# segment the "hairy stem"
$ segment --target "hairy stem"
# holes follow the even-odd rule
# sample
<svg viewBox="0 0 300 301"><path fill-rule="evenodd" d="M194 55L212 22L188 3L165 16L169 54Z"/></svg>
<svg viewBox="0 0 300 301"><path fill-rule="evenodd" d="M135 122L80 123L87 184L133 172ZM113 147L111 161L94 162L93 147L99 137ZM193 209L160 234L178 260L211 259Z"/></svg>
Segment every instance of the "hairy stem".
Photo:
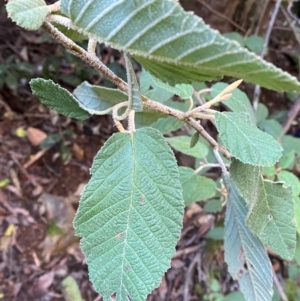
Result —
<svg viewBox="0 0 300 301"><path fill-rule="evenodd" d="M125 82L115 74L101 62L99 58L98 58L79 46L53 26L50 22L46 21L43 25L42 28L54 38L57 42L61 44L70 52L74 55L78 57L90 66L105 76L121 90L128 94L129 92L127 83ZM212 137L205 130L196 120L190 117L186 117L184 112L174 109L157 102L151 100L144 96L142 96L143 106L154 111L162 113L166 115L172 116L188 124L201 134L214 148L218 148L228 159L231 157L229 152L224 148L219 146L216 140Z"/></svg>

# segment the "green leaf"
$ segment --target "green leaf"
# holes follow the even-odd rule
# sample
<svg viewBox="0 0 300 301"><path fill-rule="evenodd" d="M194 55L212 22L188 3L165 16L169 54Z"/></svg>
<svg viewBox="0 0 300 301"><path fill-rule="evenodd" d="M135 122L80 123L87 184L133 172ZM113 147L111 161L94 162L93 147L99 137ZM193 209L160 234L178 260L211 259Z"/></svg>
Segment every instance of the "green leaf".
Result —
<svg viewBox="0 0 300 301"><path fill-rule="evenodd" d="M50 10L44 0L15 0L9 2L6 6L7 11L10 18L20 26L26 29L31 30L35 30L39 29L42 25L48 14L50 14Z"/></svg>
<svg viewBox="0 0 300 301"><path fill-rule="evenodd" d="M176 150L181 152L187 155L192 156L196 158L204 158L208 153L208 147L204 144L200 142L197 143L194 148L190 148L190 139L192 139L188 136L174 136L176 137L166 138L167 142Z"/></svg>
<svg viewBox="0 0 300 301"><path fill-rule="evenodd" d="M245 301L245 299L242 293L238 292L233 292L229 294L224 298L224 301Z"/></svg>
<svg viewBox="0 0 300 301"><path fill-rule="evenodd" d="M283 169L292 169L295 163L295 155L296 155L294 150L291 150L290 152L283 155L279 161L279 167Z"/></svg>
<svg viewBox="0 0 300 301"><path fill-rule="evenodd" d="M163 118L161 118L151 125L151 127L158 129L162 134L166 134L179 129L183 127L184 126L184 122L177 119L171 116L166 117L166 116ZM169 100L169 101L164 102L165 105L176 109L184 112L188 109L189 105L189 102L177 102Z"/></svg>
<svg viewBox="0 0 300 301"><path fill-rule="evenodd" d="M258 123L258 127L263 131L269 134L275 138L275 139L279 137L282 131L282 125L277 121L273 119L267 119L269 120L264 120Z"/></svg>
<svg viewBox="0 0 300 301"><path fill-rule="evenodd" d="M295 225L299 236L300 234L300 198L298 197L294 197L294 205L295 221ZM300 243L299 244L300 246ZM297 250L296 251L297 253ZM300 262L299 263L300 265Z"/></svg>
<svg viewBox="0 0 300 301"><path fill-rule="evenodd" d="M190 148L196 147L195 146L199 140L200 135L199 132L195 132L192 136L190 142Z"/></svg>
<svg viewBox="0 0 300 301"><path fill-rule="evenodd" d="M241 35L237 32L226 32L228 33L224 33L223 36L229 39L237 42L241 45L244 46L245 42L245 41L242 35Z"/></svg>
<svg viewBox="0 0 300 301"><path fill-rule="evenodd" d="M173 96L173 93L159 87L154 83L154 80L151 74L144 69L143 68L140 78L140 85L141 93L152 100L157 101L161 103L163 103L168 100ZM152 88L152 89L149 88L153 87Z"/></svg>
<svg viewBox="0 0 300 301"><path fill-rule="evenodd" d="M194 170L188 167L179 167L180 177L180 181L182 186L183 192L183 196L186 206L198 201L205 200L215 196L216 192L216 185L214 181L206 177L200 176L196 174Z"/></svg>
<svg viewBox="0 0 300 301"><path fill-rule="evenodd" d="M228 199L225 220L225 235L224 240L225 260L228 265L228 269L233 278L239 282L240 288L244 295L246 301L272 301L272 286L273 282L272 275L272 267L269 259L264 247L258 238L251 233L245 222L247 214L247 208L245 200L241 197L234 183L227 174L223 175L224 182L228 192Z"/></svg>
<svg viewBox="0 0 300 301"><path fill-rule="evenodd" d="M269 113L268 109L264 104L260 103L259 102L258 107L256 111L256 120L257 124L264 120L268 117Z"/></svg>
<svg viewBox="0 0 300 301"><path fill-rule="evenodd" d="M87 82L84 82L74 90L74 94L80 103L83 108L91 114L107 114L109 109L113 107L114 105L128 100L128 95L120 90L97 86L92 85Z"/></svg>
<svg viewBox="0 0 300 301"><path fill-rule="evenodd" d="M80 290L76 281L72 276L68 276L61 282L62 290L63 295L66 301L84 301L84 299L82 298Z"/></svg>
<svg viewBox="0 0 300 301"><path fill-rule="evenodd" d="M293 150L297 153L300 154L300 139L289 135L286 135L282 137L282 143L284 150L284 154L286 154Z"/></svg>
<svg viewBox="0 0 300 301"><path fill-rule="evenodd" d="M300 85L295 78L263 60L258 56L250 52L236 42L223 37L220 33L212 29L204 23L202 19L191 13L184 11L180 5L174 1L158 0L118 0L114 1L100 0L79 1L67 0L61 0L61 11L71 19L74 26L90 36L115 48L129 53L149 71L164 82L171 84L199 82L218 79L225 75L243 79L277 91L288 90L286 91L300 90Z"/></svg>
<svg viewBox="0 0 300 301"><path fill-rule="evenodd" d="M174 87L167 84L163 82L159 79L153 76L152 76L155 85L172 93L176 95L177 95L183 99L189 99L193 94L193 88L191 85L185 84L176 84Z"/></svg>
<svg viewBox="0 0 300 301"><path fill-rule="evenodd" d="M215 240L224 240L224 227L215 227L209 231L206 235L206 239L207 238Z"/></svg>
<svg viewBox="0 0 300 301"><path fill-rule="evenodd" d="M264 43L264 38L256 35L250 35L245 41L245 46L250 50L256 53L260 54L262 52Z"/></svg>
<svg viewBox="0 0 300 301"><path fill-rule="evenodd" d="M227 100L222 102L222 103L232 111L235 112L244 112L249 114L252 123L256 125L256 121L253 109L251 105L250 101L248 97L245 93L238 89L236 89L231 92L232 94L231 98ZM214 98L220 93L227 87L228 87L228 84L220 82L215 84L214 84L211 89L211 96Z"/></svg>
<svg viewBox="0 0 300 301"><path fill-rule="evenodd" d="M209 200L205 205L203 209L205 209L203 210L209 213L216 213L221 211L222 209L222 202L220 200L216 199L215 200L213 199L214 200Z"/></svg>
<svg viewBox="0 0 300 301"><path fill-rule="evenodd" d="M251 122L248 114L228 112L215 113L216 124L221 140L228 149L233 157L237 158L244 163L261 166L269 166L273 165L278 161L282 154L282 148L278 142L270 135L261 131L254 125Z"/></svg>
<svg viewBox="0 0 300 301"><path fill-rule="evenodd" d="M42 103L52 109L65 116L82 120L89 118L89 113L79 106L81 105L76 98L69 92L65 89L56 84L51 80L46 80L39 78L30 80L30 86L34 95L37 96Z"/></svg>
<svg viewBox="0 0 300 301"><path fill-rule="evenodd" d="M300 183L298 177L296 176L292 173L288 171L284 170L278 173L278 179L283 182L284 182L287 187L290 186L292 187L293 195L294 196L299 196L300 192Z"/></svg>
<svg viewBox="0 0 300 301"><path fill-rule="evenodd" d="M89 270L89 276L95 288L103 297L105 301L111 300L111 295L116 294L116 301L145 300L148 294L160 284L161 278L170 265L170 260L180 235L184 205L182 196L177 165L171 150L160 133L156 130L149 128L144 128L132 133L118 133L109 138L95 158L91 169L92 177L84 190L74 222L76 234L81 237L81 246L85 254Z"/></svg>
<svg viewBox="0 0 300 301"><path fill-rule="evenodd" d="M276 183L262 179L260 168L242 163L237 160L233 160L230 168L231 176L241 195L245 200L248 206L249 210L246 220L248 226L254 234L259 237L262 243L284 258L288 259L292 259L294 255L296 240L295 226L293 222L294 212L294 206L291 189L283 187L282 183Z"/></svg>

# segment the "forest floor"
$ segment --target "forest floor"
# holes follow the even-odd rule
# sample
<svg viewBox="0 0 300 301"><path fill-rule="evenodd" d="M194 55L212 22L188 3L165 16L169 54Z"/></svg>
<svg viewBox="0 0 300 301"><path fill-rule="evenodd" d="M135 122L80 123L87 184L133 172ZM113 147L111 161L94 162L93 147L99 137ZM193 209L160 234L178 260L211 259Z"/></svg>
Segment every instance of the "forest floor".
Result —
<svg viewBox="0 0 300 301"><path fill-rule="evenodd" d="M87 267L72 227L72 221L78 204L80 193L90 177L89 172L93 158L110 135L117 131L110 117L93 117L84 122L71 120L47 109L31 94L28 83L31 78L39 76L50 76L71 90L81 81L88 79L95 83L106 82L103 78L73 58L41 32L26 32L7 19L3 4L0 0L0 67L5 66L6 70L0 69L0 126L0 300L9 301L49 301L70 300L67 291L70 285L66 278L70 276L75 280L84 300L89 301L101 300L89 281ZM197 203L188 207L185 212L182 234L169 270L163 278L160 286L149 296L149 300L197 300L201 299L214 300L212 294L216 292L226 293L238 288L227 272L223 256L222 242L205 238L205 234L223 218L223 214L209 214L203 211L202 205ZM295 73L297 70L280 50L281 34L275 31L272 42L278 51L270 57L274 64ZM125 75L120 54L109 49L101 49L102 60L121 76ZM268 106L289 108L283 95L264 91L263 100ZM271 256L274 269L286 277L286 268L283 261L275 256ZM216 291L211 281L215 278L220 279ZM245 86L246 90L252 92L253 86Z"/></svg>

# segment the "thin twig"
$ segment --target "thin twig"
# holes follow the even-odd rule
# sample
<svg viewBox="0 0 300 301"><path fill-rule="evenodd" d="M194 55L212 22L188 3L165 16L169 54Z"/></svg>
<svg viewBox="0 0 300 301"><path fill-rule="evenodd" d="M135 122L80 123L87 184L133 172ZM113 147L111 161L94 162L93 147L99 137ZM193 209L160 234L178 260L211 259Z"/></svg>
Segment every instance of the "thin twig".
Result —
<svg viewBox="0 0 300 301"><path fill-rule="evenodd" d="M283 125L282 131L280 137L281 135L281 137L287 133L291 126L293 122L297 116L300 110L300 97L299 95L297 99L295 102L288 112L287 117Z"/></svg>
<svg viewBox="0 0 300 301"><path fill-rule="evenodd" d="M241 32L245 34L246 32L246 30L238 24L229 18L224 15L220 13L214 9L208 4L204 1L200 0L197 1L200 3L205 7L214 14L221 18L230 23L235 27L241 31Z"/></svg>
<svg viewBox="0 0 300 301"><path fill-rule="evenodd" d="M42 28L52 36L55 40L61 44L68 50L73 54L81 59L90 66L96 70L104 75L121 90L128 94L128 84L116 75L99 60L96 56L92 55L82 48L75 43L70 39L64 35L58 30L49 22L44 22ZM218 143L205 131L203 127L192 118L186 118L185 113L181 111L174 109L157 102L151 100L144 96L142 96L143 105L147 108L157 112L172 116L180 120L185 122L191 126L196 130L214 147L218 147L220 151L224 154L226 158L230 158L229 152L224 148L220 147Z"/></svg>
<svg viewBox="0 0 300 301"><path fill-rule="evenodd" d="M226 174L228 172L225 164L219 153L218 148L214 148L214 150L213 148L214 154L221 168L223 173Z"/></svg>
<svg viewBox="0 0 300 301"><path fill-rule="evenodd" d="M281 5L282 0L277 0L271 17L267 30L266 34L265 35L263 47L260 56L263 58L265 56L267 48L269 43L270 37L276 18L277 15ZM261 89L259 85L256 85L254 90L253 101L253 107L254 111L256 111L258 107L259 99L261 91Z"/></svg>
<svg viewBox="0 0 300 301"><path fill-rule="evenodd" d="M276 273L273 270L273 277L274 283L282 300L283 301L289 301L286 295L278 278Z"/></svg>

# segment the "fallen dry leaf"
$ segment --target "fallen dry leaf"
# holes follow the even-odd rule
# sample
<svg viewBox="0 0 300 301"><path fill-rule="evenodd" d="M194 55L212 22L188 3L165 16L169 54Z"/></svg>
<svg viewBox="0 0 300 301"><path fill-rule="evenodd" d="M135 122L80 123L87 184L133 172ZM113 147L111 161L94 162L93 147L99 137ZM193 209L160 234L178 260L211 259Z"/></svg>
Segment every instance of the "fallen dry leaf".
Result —
<svg viewBox="0 0 300 301"><path fill-rule="evenodd" d="M36 128L32 127L28 127L27 130L27 137L30 142L33 146L39 146L42 142L47 136L48 135L44 132Z"/></svg>

